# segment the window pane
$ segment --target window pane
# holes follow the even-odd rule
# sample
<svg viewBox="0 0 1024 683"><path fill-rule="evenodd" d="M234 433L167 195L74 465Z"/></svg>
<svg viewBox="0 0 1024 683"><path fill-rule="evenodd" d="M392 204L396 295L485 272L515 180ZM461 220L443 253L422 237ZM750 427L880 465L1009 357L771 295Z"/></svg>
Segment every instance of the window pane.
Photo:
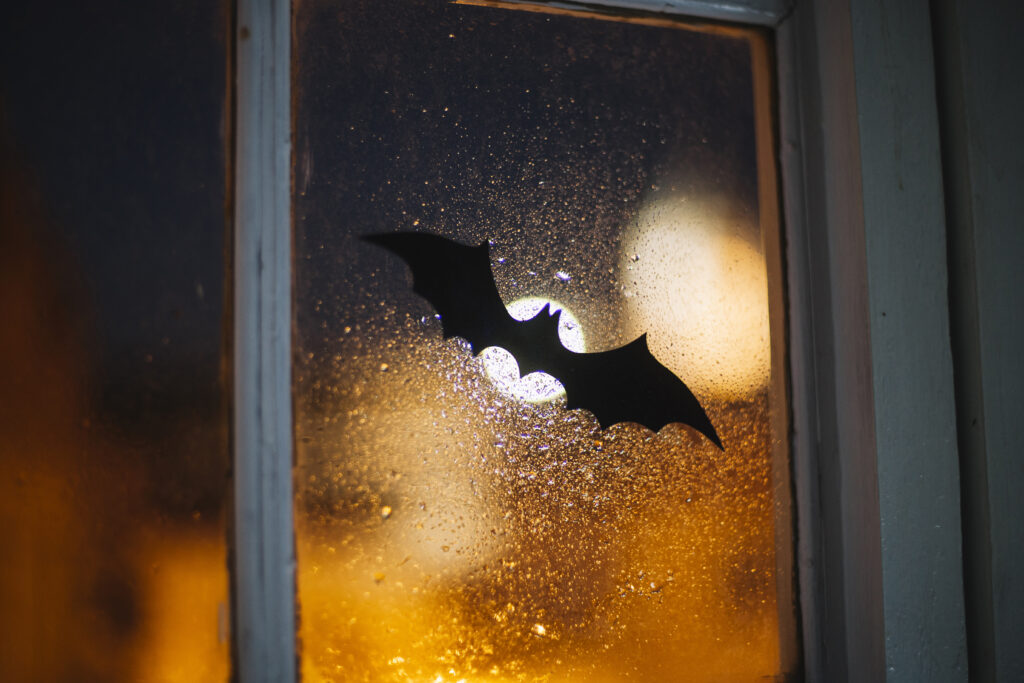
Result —
<svg viewBox="0 0 1024 683"><path fill-rule="evenodd" d="M1 22L0 207L0 497L0 678L4 681L140 681L225 682L229 676L228 586L225 509L228 475L226 400L222 369L224 295L226 18L224 3L161 3L22 3Z"/></svg>
<svg viewBox="0 0 1024 683"><path fill-rule="evenodd" d="M783 674L794 648L788 586L788 501L775 485L787 466L773 455L785 447L771 425L785 401L772 391L768 272L763 225L775 224L760 213L756 108L752 37L735 30L693 30L669 24L441 3L306 1L297 6L295 55L296 511L303 675L307 681L758 680ZM599 423L587 406L596 411L598 390L568 393L550 377L522 378L507 352L490 348L477 358L464 338L445 338L443 323L454 321L416 293L406 260L359 236L418 231L489 248L490 273L463 286L474 293L494 284L514 317L528 318L548 302L561 309L562 343L587 354L619 348L645 333L653 355L692 390L715 427L713 433L681 424Z"/></svg>

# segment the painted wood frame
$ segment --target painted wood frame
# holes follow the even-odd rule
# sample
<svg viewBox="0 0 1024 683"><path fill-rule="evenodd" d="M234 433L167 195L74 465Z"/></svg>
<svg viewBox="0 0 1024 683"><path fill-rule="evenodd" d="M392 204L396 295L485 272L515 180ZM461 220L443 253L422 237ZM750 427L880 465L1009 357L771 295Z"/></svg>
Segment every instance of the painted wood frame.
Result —
<svg viewBox="0 0 1024 683"><path fill-rule="evenodd" d="M778 28L781 147L789 279L794 461L798 515L798 558L807 680L814 681L966 681L966 663L958 463L947 294L946 239L929 7L925 0L893 4L870 0L801 2Z"/></svg>
<svg viewBox="0 0 1024 683"><path fill-rule="evenodd" d="M233 595L235 672L244 683L289 683L296 679L295 630L295 559L292 502L293 424L291 375L291 149L290 60L291 7L288 0L238 0L235 33L237 61L236 74L234 269L234 558Z"/></svg>
<svg viewBox="0 0 1024 683"><path fill-rule="evenodd" d="M963 545L970 681L979 683L1024 680L1024 650L1018 644L1024 636L1024 501L1021 496L1024 474L1020 445L1024 437L1024 395L1020 389L1024 382L1024 318L1020 315L1024 307L1024 232L1021 218L1024 214L1024 166L1021 162L1024 136L1019 117L1024 104L1024 84L1019 73L1024 61L1024 44L1019 38L1019 28L1024 21L1024 6L1018 3L974 2L967 0L934 0L931 4L936 59L946 203L952 339L957 396L963 523Z"/></svg>
<svg viewBox="0 0 1024 683"><path fill-rule="evenodd" d="M966 680L958 463L946 285L946 240L928 3L918 0L891 6L876 0L825 0L790 3L784 0L592 0L588 3L550 3L572 8L604 6L749 23L773 28L778 72L778 157L781 170L787 286L793 483L805 678L810 681ZM290 119L290 6L287 0L239 0L237 8L234 441L235 447L235 607L236 669L242 682L295 680L294 540L292 522Z"/></svg>

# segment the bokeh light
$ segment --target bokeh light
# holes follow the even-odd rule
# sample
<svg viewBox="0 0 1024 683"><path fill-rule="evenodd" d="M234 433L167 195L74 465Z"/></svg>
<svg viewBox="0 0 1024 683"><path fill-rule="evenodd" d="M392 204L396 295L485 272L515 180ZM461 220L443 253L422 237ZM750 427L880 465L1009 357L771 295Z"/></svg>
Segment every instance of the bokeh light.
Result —
<svg viewBox="0 0 1024 683"><path fill-rule="evenodd" d="M648 332L651 352L700 396L727 399L749 396L766 387L770 369L767 276L763 253L747 235L757 235L756 217L740 213L726 197L677 195L648 201L623 239L620 266L626 277L629 323L635 334Z"/></svg>
<svg viewBox="0 0 1024 683"><path fill-rule="evenodd" d="M533 372L521 377L517 361L511 353L501 347L487 347L481 354L485 372L503 394L531 403L544 403L552 401L565 395L564 387L555 377L543 372ZM585 341L579 322L570 310L560 302L540 297L523 297L512 302L506 307L512 317L521 321L532 319L547 305L559 316L558 332L560 341L564 347L574 352L581 353L585 351Z"/></svg>

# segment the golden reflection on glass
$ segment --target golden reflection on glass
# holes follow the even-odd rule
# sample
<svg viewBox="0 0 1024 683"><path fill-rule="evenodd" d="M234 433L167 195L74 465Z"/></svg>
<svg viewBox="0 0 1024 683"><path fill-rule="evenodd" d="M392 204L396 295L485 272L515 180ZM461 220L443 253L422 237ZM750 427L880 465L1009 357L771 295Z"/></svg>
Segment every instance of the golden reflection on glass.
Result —
<svg viewBox="0 0 1024 683"><path fill-rule="evenodd" d="M757 197L750 43L744 33L720 34L482 7L355 2L340 16L321 3L302 2L296 18L297 129L296 188L296 518L302 676L305 681L476 682L753 681L784 678L795 644L786 638L793 607L779 602L787 564L776 556L777 511L789 505L776 492L771 415L780 399L769 386L768 275ZM646 332L654 355L694 390L720 435L725 451L691 428L674 422L655 432L634 423L601 428L589 411L567 409L564 389L555 381L523 388L511 355L493 348L475 356L461 338L444 339L436 311L413 291L406 264L358 236L400 230L431 232L474 246L488 239L494 280L512 315L524 320L548 303L562 311L560 338L566 347L585 352L611 350ZM669 84L687 82L702 98ZM379 45L402 45L384 57Z"/></svg>

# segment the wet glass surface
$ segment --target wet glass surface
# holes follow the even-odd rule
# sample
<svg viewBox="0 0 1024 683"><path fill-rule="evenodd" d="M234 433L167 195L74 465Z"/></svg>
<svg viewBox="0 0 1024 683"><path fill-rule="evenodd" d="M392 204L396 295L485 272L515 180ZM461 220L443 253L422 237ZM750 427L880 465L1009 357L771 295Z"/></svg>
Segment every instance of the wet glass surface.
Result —
<svg viewBox="0 0 1024 683"><path fill-rule="evenodd" d="M306 681L747 681L782 676L791 650L786 566L775 548L789 502L777 496L773 410L768 274L758 202L758 165L751 41L739 32L435 2L304 2L296 6L295 118L296 512L302 669ZM488 244L494 283L513 316L527 319L548 302L562 310L561 342L576 351L608 351L647 333L650 349L701 401L724 444L724 452L692 428L674 422L657 431L626 422L603 429L587 410L568 410L566 394L551 376L520 375L510 354L494 347L477 357L462 338L445 339L437 311L414 291L406 262L359 235L423 231L471 245Z"/></svg>
<svg viewBox="0 0 1024 683"><path fill-rule="evenodd" d="M13 6L0 24L0 312L0 681L219 683L229 679L230 643L225 503L230 480L224 361L226 43L227 3L162 6L126 2L78 3L62 2Z"/></svg>

